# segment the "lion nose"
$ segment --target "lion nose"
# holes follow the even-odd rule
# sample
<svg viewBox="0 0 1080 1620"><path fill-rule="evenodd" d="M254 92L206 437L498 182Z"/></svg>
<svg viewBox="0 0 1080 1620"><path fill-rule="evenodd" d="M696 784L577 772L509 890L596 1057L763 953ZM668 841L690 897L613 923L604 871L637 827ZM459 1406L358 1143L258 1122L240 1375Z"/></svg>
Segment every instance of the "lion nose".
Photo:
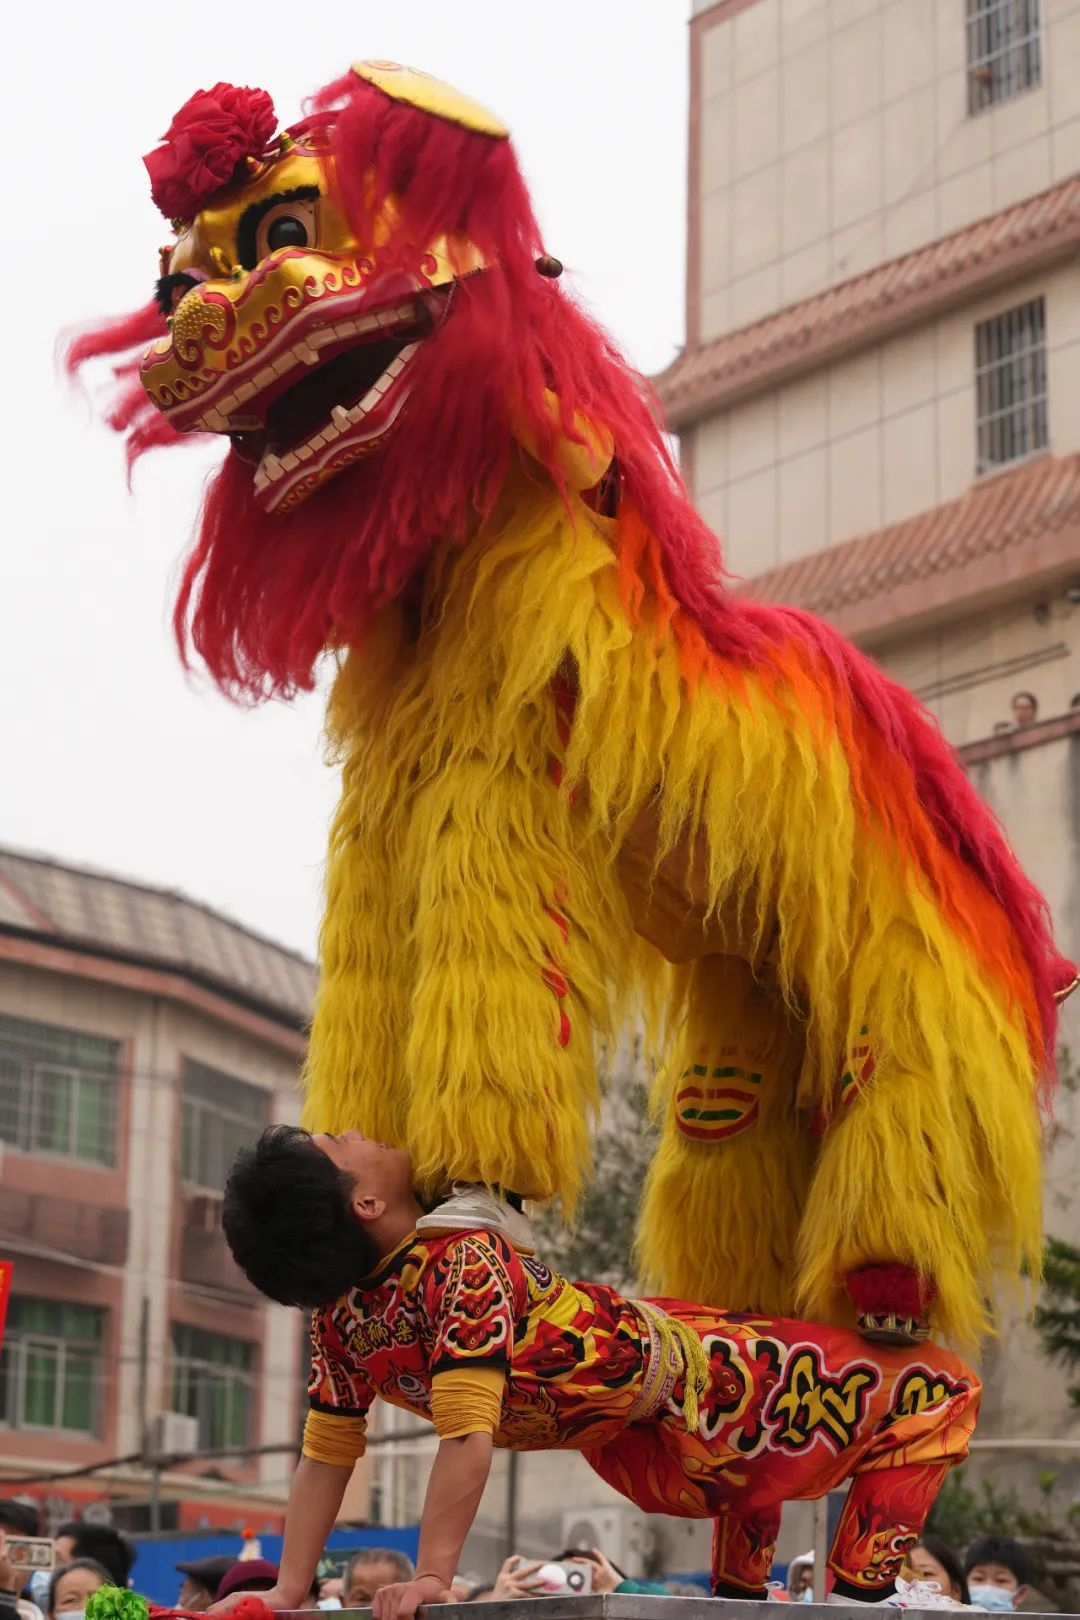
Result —
<svg viewBox="0 0 1080 1620"><path fill-rule="evenodd" d="M193 356L207 343L214 343L224 336L227 323L226 313L219 303L206 301L203 286L198 286L186 293L176 306L171 317L171 330L174 347L179 358L184 358L186 353Z"/></svg>

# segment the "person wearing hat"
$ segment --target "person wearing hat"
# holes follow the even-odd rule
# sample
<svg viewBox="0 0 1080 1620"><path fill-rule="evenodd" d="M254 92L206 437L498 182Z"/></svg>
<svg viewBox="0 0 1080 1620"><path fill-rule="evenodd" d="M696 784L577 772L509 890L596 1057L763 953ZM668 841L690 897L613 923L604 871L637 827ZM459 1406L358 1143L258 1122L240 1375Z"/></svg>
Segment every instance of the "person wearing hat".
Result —
<svg viewBox="0 0 1080 1620"><path fill-rule="evenodd" d="M279 1574L278 1565L264 1559L249 1559L231 1562L217 1589L216 1598L217 1603L235 1594L259 1593L275 1589L278 1583ZM305 1597L299 1605L299 1609L315 1609L318 1599L318 1578L316 1574Z"/></svg>
<svg viewBox="0 0 1080 1620"><path fill-rule="evenodd" d="M176 1564L175 1568L184 1578L177 1600L177 1607L192 1612L206 1612L215 1600L220 1583L236 1562L234 1555L222 1554Z"/></svg>

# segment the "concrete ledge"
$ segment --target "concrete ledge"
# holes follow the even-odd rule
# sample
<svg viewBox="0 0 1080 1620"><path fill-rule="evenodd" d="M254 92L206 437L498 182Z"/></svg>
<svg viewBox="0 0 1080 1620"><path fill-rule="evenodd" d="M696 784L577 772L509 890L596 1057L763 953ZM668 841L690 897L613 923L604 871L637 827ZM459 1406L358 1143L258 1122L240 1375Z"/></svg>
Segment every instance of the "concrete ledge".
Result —
<svg viewBox="0 0 1080 1620"><path fill-rule="evenodd" d="M724 1620L765 1620L766 1614L778 1612L777 1606L767 1607L758 1602L689 1597L622 1594L607 1594L572 1597L561 1596L496 1602L423 1606L419 1613L433 1620L719 1620L721 1604ZM796 1605L799 1620L810 1620L819 1615L825 1620L838 1620L839 1614L865 1618L872 1605L853 1603L849 1605ZM339 1610L342 1620L369 1620L371 1609ZM924 1616L940 1620L941 1610L912 1610L903 1611L919 1620ZM311 1620L310 1611L304 1611L304 1620Z"/></svg>

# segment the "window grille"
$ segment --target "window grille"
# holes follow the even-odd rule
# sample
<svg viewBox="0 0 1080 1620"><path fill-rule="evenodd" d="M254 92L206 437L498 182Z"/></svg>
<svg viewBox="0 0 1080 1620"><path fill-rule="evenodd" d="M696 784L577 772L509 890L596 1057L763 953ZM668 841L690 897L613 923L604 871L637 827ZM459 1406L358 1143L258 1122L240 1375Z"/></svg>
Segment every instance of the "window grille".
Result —
<svg viewBox="0 0 1080 1620"><path fill-rule="evenodd" d="M978 324L975 329L977 432L977 473L983 473L1036 454L1048 447L1047 384L1045 340L1045 301L1041 297Z"/></svg>
<svg viewBox="0 0 1080 1620"><path fill-rule="evenodd" d="M186 1060L183 1068L181 1114L181 1179L184 1186L219 1192L223 1189L228 1170L240 1148L249 1144L269 1122L270 1092L191 1060Z"/></svg>
<svg viewBox="0 0 1080 1620"><path fill-rule="evenodd" d="M66 1158L110 1167L116 1164L121 1042L80 1031L0 1014L0 1140L20 1151Z"/></svg>
<svg viewBox="0 0 1080 1620"><path fill-rule="evenodd" d="M10 1301L0 1362L0 1421L12 1428L50 1430L94 1436L99 1433L102 1383L104 1375L103 1345L105 1312L101 1309L59 1301L15 1297Z"/></svg>
<svg viewBox="0 0 1080 1620"><path fill-rule="evenodd" d="M1039 0L967 0L968 112L974 114L1017 95L1041 83L1041 57Z"/></svg>
<svg viewBox="0 0 1080 1620"><path fill-rule="evenodd" d="M200 1449L219 1449L247 1445L251 1442L254 1410L254 1346L248 1342L181 1324L173 1324L172 1409L198 1419Z"/></svg>

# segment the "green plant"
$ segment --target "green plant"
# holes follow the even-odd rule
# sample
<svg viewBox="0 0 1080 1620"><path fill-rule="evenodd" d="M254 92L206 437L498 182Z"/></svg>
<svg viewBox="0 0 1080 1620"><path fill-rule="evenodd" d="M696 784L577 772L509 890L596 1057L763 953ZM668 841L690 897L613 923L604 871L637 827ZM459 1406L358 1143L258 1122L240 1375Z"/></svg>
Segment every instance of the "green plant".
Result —
<svg viewBox="0 0 1080 1620"><path fill-rule="evenodd" d="M631 1286L634 1279L633 1246L642 1187L657 1141L648 1116L648 1088L642 1076L640 1055L635 1051L631 1065L612 1075L604 1120L595 1138L593 1174L574 1225L568 1228L551 1212L543 1211L535 1221L542 1257L569 1277L604 1282L621 1290Z"/></svg>
<svg viewBox="0 0 1080 1620"><path fill-rule="evenodd" d="M1034 1506L1026 1505L1013 1487L1002 1488L989 1478L969 1484L965 1469L959 1468L948 1475L925 1525L960 1553L979 1536L991 1534L1009 1536L1025 1544L1031 1559L1033 1585L1067 1612L1076 1612L1080 1583L1080 1501L1062 1505L1057 1500L1058 1474L1045 1470L1038 1478L1039 1499Z"/></svg>
<svg viewBox="0 0 1080 1620"><path fill-rule="evenodd" d="M1036 1308L1034 1320L1045 1354L1071 1372L1080 1369L1080 1248L1052 1236L1047 1242L1044 1257L1043 1300ZM1080 1407L1080 1384L1071 1384L1067 1392L1070 1404Z"/></svg>

